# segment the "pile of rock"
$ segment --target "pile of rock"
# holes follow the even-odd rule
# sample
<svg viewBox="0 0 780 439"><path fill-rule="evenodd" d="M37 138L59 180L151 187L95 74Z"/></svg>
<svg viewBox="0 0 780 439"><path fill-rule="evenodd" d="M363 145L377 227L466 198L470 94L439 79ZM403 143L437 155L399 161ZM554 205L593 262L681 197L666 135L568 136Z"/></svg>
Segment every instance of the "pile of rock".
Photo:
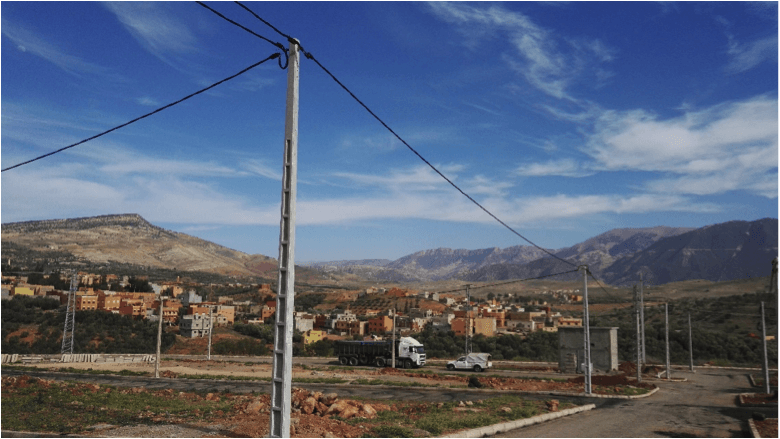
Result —
<svg viewBox="0 0 780 439"><path fill-rule="evenodd" d="M293 388L291 398L291 414L315 415L326 418L337 416L341 419L348 419L361 417L371 419L376 417L378 410L386 410L390 408L383 405L377 407L373 405L346 399L340 399L336 393L311 392L300 388ZM246 413L253 413L268 412L270 400L269 396L263 395L248 402L241 412Z"/></svg>
<svg viewBox="0 0 780 439"><path fill-rule="evenodd" d="M348 419L356 417L372 418L376 417L377 411L372 405L352 400L340 400L336 393L311 392L304 389L297 388L293 388L291 402L292 413L314 414L324 417L337 416L343 419Z"/></svg>

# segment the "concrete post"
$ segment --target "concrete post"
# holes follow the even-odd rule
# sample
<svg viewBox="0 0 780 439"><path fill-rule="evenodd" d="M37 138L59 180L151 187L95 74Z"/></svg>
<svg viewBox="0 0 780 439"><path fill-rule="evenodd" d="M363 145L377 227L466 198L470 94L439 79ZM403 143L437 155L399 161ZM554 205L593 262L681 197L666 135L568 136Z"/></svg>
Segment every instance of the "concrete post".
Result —
<svg viewBox="0 0 780 439"><path fill-rule="evenodd" d="M689 338L689 344L690 366L690 371L695 373L694 369L693 354L692 331L691 316L689 312L688 314Z"/></svg>
<svg viewBox="0 0 780 439"><path fill-rule="evenodd" d="M588 270L586 265L584 265L579 267L583 274L583 289L584 293L583 298L583 305L584 313L583 317L584 333L584 355L585 393L588 395L592 394L591 378L592 368L591 357L589 325L588 295L587 284L587 280Z"/></svg>
<svg viewBox="0 0 780 439"><path fill-rule="evenodd" d="M213 321L213 306L209 306L209 330L208 349L207 360L211 360L212 335L214 326Z"/></svg>
<svg viewBox="0 0 780 439"><path fill-rule="evenodd" d="M666 355L666 380L670 380L671 376L670 375L670 357L669 334L669 326L668 307L668 303L665 303L665 333Z"/></svg>
<svg viewBox="0 0 780 439"><path fill-rule="evenodd" d="M160 378L159 371L161 348L161 344L162 326L164 309L162 295L158 296L160 301L159 312L158 330L157 337L156 355L155 362L155 378Z"/></svg>
<svg viewBox="0 0 780 439"><path fill-rule="evenodd" d="M768 356L766 338L765 310L764 303L762 300L761 305L762 333L763 355L763 364L764 386L765 393L767 394L771 393L771 388L770 383L768 363Z"/></svg>
<svg viewBox="0 0 780 439"><path fill-rule="evenodd" d="M641 327L642 363L645 364L647 363L646 356L645 327L644 311L643 290L643 277L641 272L640 274L639 292L640 304L640 323Z"/></svg>

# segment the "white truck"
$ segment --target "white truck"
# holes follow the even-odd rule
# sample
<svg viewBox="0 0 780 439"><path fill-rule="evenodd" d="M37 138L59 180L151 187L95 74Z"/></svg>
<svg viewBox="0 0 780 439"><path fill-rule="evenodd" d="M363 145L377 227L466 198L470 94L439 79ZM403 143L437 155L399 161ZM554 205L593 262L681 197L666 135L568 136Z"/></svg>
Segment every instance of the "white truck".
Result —
<svg viewBox="0 0 780 439"><path fill-rule="evenodd" d="M446 365L447 369L451 371L457 369L467 369L479 372L492 367L491 355L486 353L471 353L450 362Z"/></svg>

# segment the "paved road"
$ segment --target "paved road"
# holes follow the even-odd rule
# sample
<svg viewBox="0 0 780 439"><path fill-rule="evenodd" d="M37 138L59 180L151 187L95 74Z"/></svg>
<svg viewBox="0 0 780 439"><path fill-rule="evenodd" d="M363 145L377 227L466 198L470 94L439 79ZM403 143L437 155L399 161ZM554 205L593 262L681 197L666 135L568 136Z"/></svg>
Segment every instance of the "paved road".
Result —
<svg viewBox="0 0 780 439"><path fill-rule="evenodd" d="M152 378L53 372L44 370L38 371L21 371L2 369L2 376L28 375L47 379L68 380L123 387L140 387L150 389L163 389L170 388L176 391L210 391L214 392L227 391L235 393L271 393L271 383L266 381L237 381L225 380ZM332 384L299 383L293 382L293 386L304 388L312 391L335 392L344 397L359 397L377 399L435 402L464 401L486 399L500 395L500 393L470 389L412 388L406 388ZM605 400L594 400L590 398L566 397L554 397L557 399L571 402L578 405L592 403L599 405L609 402ZM551 399L550 395L529 395L528 399Z"/></svg>
<svg viewBox="0 0 780 439"><path fill-rule="evenodd" d="M739 393L754 393L758 390L751 387L747 376L749 372L726 369L697 369L696 373L674 371L673 377L688 378L687 382L676 382L654 381L661 389L654 395L647 398L629 401L614 401L599 406L594 410L546 423L510 431L494 437L516 438L521 437L615 437L749 437L747 423L753 412L760 412L772 417L777 417L778 408L744 408L736 406L736 398Z"/></svg>

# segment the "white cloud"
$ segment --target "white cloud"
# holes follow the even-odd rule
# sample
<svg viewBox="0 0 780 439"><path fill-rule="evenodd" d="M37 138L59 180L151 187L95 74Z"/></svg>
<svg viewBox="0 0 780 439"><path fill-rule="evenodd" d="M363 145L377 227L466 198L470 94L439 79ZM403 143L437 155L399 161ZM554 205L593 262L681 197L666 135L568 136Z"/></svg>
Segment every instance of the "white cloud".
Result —
<svg viewBox="0 0 780 439"><path fill-rule="evenodd" d="M160 104L156 99L146 96L144 96L137 99L136 100L137 103L144 106L148 106L155 107L160 106Z"/></svg>
<svg viewBox="0 0 780 439"><path fill-rule="evenodd" d="M558 37L552 32L537 25L528 17L521 13L508 10L500 6L474 7L463 3L431 2L430 7L434 15L445 21L456 24L466 39L466 46L475 47L482 40L503 34L514 50L512 53L502 53L501 57L511 68L523 76L531 84L548 95L561 99L576 101L567 91L571 84L591 71L601 83L613 74L597 66L614 58L614 51L597 39L569 39Z"/></svg>
<svg viewBox="0 0 780 439"><path fill-rule="evenodd" d="M642 110L624 112L606 111L596 124L595 131L584 150L598 163L594 167L606 170L637 170L669 173L685 176L666 178L648 184L651 190L676 193L709 194L742 189L766 195L766 184L754 184L767 178L777 178L778 101L774 98L759 96L745 101L722 104L698 111L692 110L677 118L663 120Z"/></svg>
<svg viewBox="0 0 780 439"><path fill-rule="evenodd" d="M555 176L578 177L586 177L594 174L594 172L585 168L578 162L569 158L564 159L553 160L542 163L536 163L524 164L517 168L517 174L523 176Z"/></svg>
<svg viewBox="0 0 780 439"><path fill-rule="evenodd" d="M367 186L375 186L387 188L410 190L417 191L434 190L447 183L429 167L425 165L419 165L411 168L402 170L396 169L390 171L389 175L345 173L333 173L335 177L347 179L359 184ZM437 169L453 181L457 179L457 172L461 171L465 168L461 165L449 164L451 165L435 165Z"/></svg>

